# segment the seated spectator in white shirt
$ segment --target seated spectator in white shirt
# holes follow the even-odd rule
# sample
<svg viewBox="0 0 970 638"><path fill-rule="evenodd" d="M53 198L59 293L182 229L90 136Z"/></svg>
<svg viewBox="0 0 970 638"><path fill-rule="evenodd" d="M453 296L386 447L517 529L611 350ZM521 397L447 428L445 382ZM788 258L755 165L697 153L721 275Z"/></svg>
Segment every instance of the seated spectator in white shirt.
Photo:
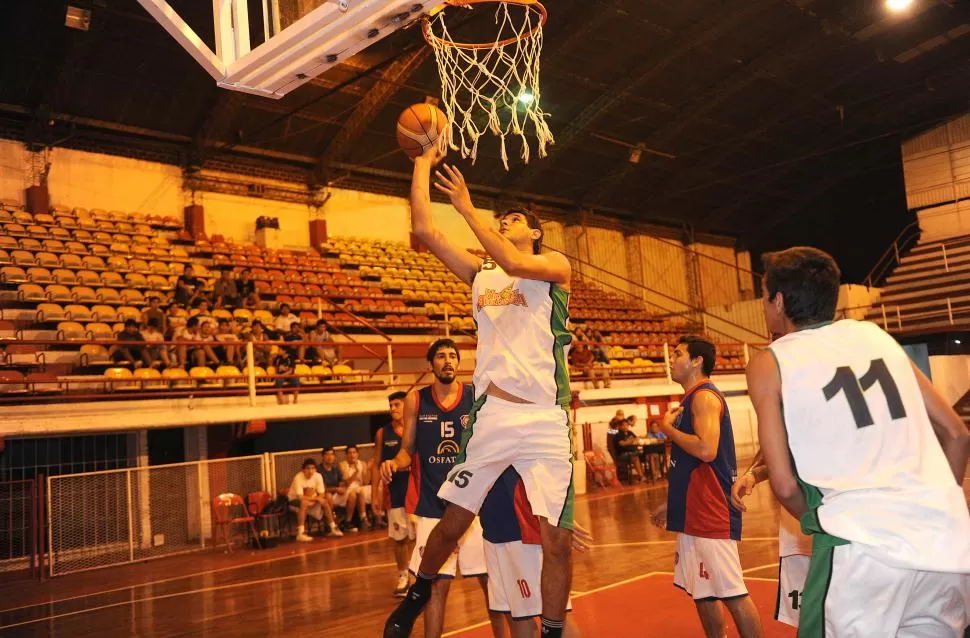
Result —
<svg viewBox="0 0 970 638"><path fill-rule="evenodd" d="M321 319L316 322L313 330L307 334L306 340L320 345L311 347L310 358L332 367L339 362L339 354L335 346L331 344L332 338L327 329L325 320Z"/></svg>
<svg viewBox="0 0 970 638"><path fill-rule="evenodd" d="M303 542L309 542L313 538L305 533L305 521L308 513L316 519L321 520L326 516L330 524L333 535L338 536L344 535L336 525L331 505L327 498L322 476L316 472L316 464L312 458L306 458L303 463L302 470L295 475L291 483L288 494L290 509L297 511L297 533L296 540Z"/></svg>
<svg viewBox="0 0 970 638"><path fill-rule="evenodd" d="M349 522L356 511L359 521L360 530L370 531L371 523L366 514L366 505L371 502L371 493L372 489L367 472L367 465L359 458L359 451L356 445L348 445L345 452L347 458L340 463L340 469L343 479L347 486L346 499L347 515Z"/></svg>
<svg viewBox="0 0 970 638"><path fill-rule="evenodd" d="M146 326L142 333L143 340L147 342L155 342L160 343L164 341L164 336L159 328L159 320L153 317L148 319ZM166 346L161 345L157 346L152 346L148 348L149 355L153 363L159 360L167 369L171 364L168 351Z"/></svg>
<svg viewBox="0 0 970 638"><path fill-rule="evenodd" d="M289 333L293 323L299 323L300 319L290 311L290 307L286 304L281 304L279 316L277 316L274 323L274 327L281 337Z"/></svg>
<svg viewBox="0 0 970 638"><path fill-rule="evenodd" d="M237 365L238 361L237 357L238 351L236 344L239 340L237 336L233 333L230 320L223 317L218 320L216 332L214 338L220 345L214 347L214 352L219 359L229 365Z"/></svg>

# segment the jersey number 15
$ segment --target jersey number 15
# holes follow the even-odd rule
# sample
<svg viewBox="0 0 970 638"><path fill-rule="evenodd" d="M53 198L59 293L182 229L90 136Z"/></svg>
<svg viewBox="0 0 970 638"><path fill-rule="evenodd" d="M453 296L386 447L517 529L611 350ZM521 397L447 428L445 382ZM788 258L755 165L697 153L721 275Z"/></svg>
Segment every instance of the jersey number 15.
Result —
<svg viewBox="0 0 970 638"><path fill-rule="evenodd" d="M857 379L850 366L842 366L837 369L834 376L823 389L826 400L830 401L840 393L844 392L857 428L872 426L874 421L863 393L875 384L879 383L887 402L891 418L894 420L906 417L905 409L898 389L883 359L873 359L869 369L862 377Z"/></svg>

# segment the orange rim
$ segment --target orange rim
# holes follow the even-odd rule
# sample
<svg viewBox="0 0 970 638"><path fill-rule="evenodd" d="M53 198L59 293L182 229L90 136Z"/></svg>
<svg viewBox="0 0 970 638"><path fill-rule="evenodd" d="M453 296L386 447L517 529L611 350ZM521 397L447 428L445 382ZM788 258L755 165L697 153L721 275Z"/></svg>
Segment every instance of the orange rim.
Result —
<svg viewBox="0 0 970 638"><path fill-rule="evenodd" d="M522 39L530 38L545 25L548 15L544 6L537 0L445 0L444 4L437 10L423 18L423 34L427 42L433 45L448 46L463 49L487 49L506 46ZM477 43L453 42L441 39L432 32L430 24L430 17L450 6L466 6L487 3L498 3L519 5L537 11L540 16L539 24L521 37L512 37L497 42Z"/></svg>

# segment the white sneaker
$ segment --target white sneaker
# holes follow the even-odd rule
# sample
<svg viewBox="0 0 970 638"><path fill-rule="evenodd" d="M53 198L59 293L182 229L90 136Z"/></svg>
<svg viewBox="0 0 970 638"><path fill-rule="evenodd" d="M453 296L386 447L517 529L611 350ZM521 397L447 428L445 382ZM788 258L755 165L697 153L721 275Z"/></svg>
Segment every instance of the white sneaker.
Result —
<svg viewBox="0 0 970 638"><path fill-rule="evenodd" d="M296 540L302 542L309 542L314 541L312 537L304 533L303 533L296 535Z"/></svg>
<svg viewBox="0 0 970 638"><path fill-rule="evenodd" d="M337 537L341 537L345 535L344 534L339 528L339 527L334 526L334 527L331 531L331 536Z"/></svg>
<svg viewBox="0 0 970 638"><path fill-rule="evenodd" d="M400 574L394 591L394 595L398 597L403 597L406 595L409 584L409 580L408 576L406 572Z"/></svg>

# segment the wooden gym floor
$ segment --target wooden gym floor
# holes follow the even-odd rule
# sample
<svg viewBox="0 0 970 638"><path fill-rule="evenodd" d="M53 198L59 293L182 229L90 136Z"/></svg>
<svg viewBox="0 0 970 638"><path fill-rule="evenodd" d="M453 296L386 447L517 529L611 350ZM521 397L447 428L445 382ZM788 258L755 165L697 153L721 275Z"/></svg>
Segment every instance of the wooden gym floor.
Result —
<svg viewBox="0 0 970 638"><path fill-rule="evenodd" d="M0 636L207 636L315 636L378 637L385 618L397 601L392 595L396 575L392 548L384 530L303 544L289 542L262 552L238 550L229 556L213 550L178 557L60 577L43 583L21 581L0 584ZM672 586L673 535L650 526L647 513L666 499L666 484L594 491L577 499L576 518L594 532L594 547L586 554L576 554L573 583L575 615L585 637L635 638L653 636L703 637L690 599ZM749 587L761 613L767 636L790 637L795 633L772 619L777 561L778 508L765 484L749 498L740 553ZM456 580L448 600L445 635L482 638L491 634L481 624L486 618L483 596L476 582ZM413 636L423 636L420 620Z"/></svg>

